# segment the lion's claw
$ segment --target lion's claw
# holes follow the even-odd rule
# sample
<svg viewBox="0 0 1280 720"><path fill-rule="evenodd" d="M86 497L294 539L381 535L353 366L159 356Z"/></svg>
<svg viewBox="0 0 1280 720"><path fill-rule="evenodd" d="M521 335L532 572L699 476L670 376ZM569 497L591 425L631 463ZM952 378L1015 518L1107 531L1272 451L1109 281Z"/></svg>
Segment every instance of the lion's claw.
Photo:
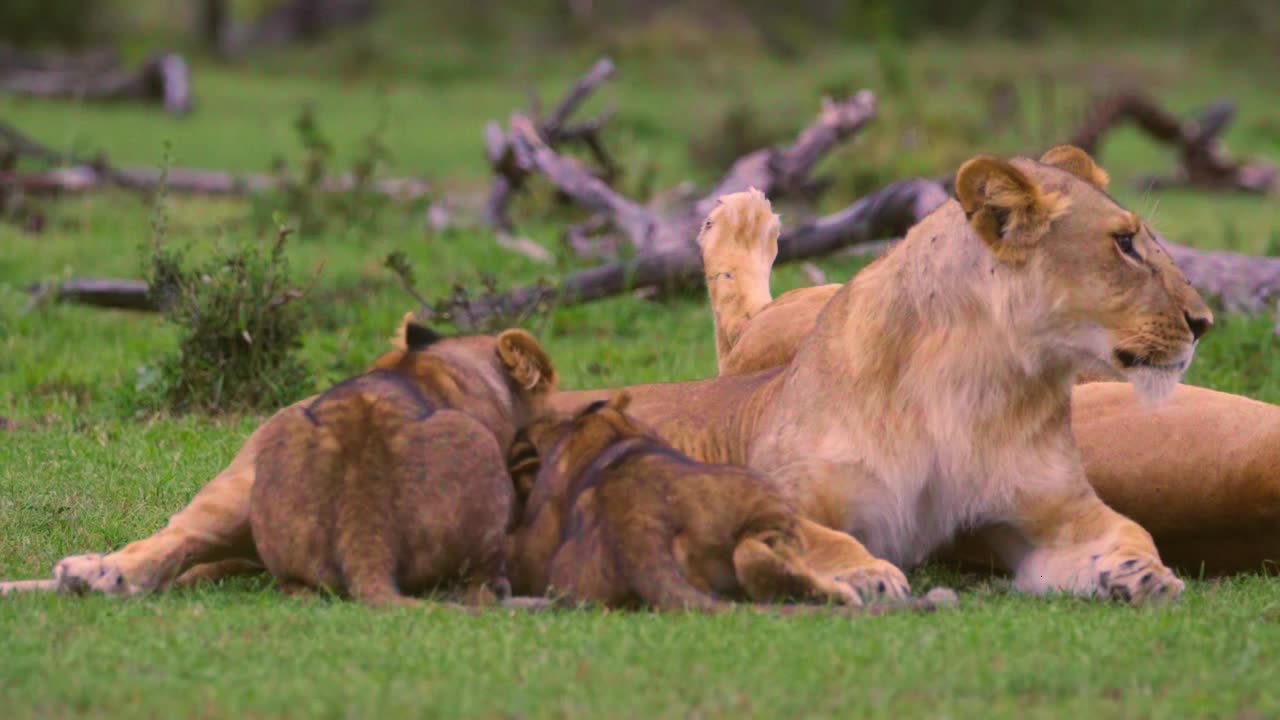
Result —
<svg viewBox="0 0 1280 720"><path fill-rule="evenodd" d="M885 599L894 600L910 597L910 586L904 574L894 565L881 559L840 575L835 580L850 587L863 602L872 602Z"/></svg>
<svg viewBox="0 0 1280 720"><path fill-rule="evenodd" d="M1124 558L1104 557L1097 561L1100 566L1097 577L1099 594L1114 599L1136 604L1154 601L1172 600L1180 595L1185 588L1185 584L1168 568L1161 563L1158 558L1146 556Z"/></svg>

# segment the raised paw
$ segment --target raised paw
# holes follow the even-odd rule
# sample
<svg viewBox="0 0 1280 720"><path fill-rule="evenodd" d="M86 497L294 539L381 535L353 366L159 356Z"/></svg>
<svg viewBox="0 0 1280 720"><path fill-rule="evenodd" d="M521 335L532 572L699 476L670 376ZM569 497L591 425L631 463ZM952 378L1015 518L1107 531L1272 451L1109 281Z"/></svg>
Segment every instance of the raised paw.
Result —
<svg viewBox="0 0 1280 720"><path fill-rule="evenodd" d="M910 595L910 586L904 574L894 565L884 560L876 560L872 562L836 576L836 581L847 585L865 602L875 602L879 600L893 600L905 598Z"/></svg>
<svg viewBox="0 0 1280 720"><path fill-rule="evenodd" d="M89 554L68 557L58 562L54 569L55 582L58 592L78 595L93 592L99 592L110 595L126 596L141 593L143 589L128 582L124 575L110 555Z"/></svg>
<svg viewBox="0 0 1280 720"><path fill-rule="evenodd" d="M1185 588L1184 583L1156 557L1147 555L1119 555L1106 556L1096 559L1098 591L1102 596L1125 601L1135 605L1150 602L1167 601L1177 598Z"/></svg>

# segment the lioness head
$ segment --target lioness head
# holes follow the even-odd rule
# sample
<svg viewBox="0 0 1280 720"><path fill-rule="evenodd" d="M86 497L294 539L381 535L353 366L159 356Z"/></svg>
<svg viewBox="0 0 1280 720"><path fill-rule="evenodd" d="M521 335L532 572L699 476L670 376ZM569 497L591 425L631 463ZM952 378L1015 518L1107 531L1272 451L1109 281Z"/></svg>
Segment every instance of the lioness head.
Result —
<svg viewBox="0 0 1280 720"><path fill-rule="evenodd" d="M1172 390L1190 363L1199 338L1213 326L1213 314L1139 216L1121 206L1105 192L1107 176L1084 151L1064 145L1046 152L1038 161L1020 158L1010 162L982 155L964 164L956 176L956 194L969 222L1000 262L1016 267L1051 301L1055 317L1065 322L1067 337L1062 338L1089 368L1131 381L1148 397L1161 397Z"/></svg>

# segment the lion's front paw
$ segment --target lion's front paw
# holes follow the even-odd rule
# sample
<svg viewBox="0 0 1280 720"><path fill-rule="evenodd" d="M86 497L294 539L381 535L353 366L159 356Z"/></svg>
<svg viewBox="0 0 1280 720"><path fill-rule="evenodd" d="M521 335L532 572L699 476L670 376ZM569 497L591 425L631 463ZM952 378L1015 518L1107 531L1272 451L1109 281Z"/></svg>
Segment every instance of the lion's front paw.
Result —
<svg viewBox="0 0 1280 720"><path fill-rule="evenodd" d="M1165 601L1177 598L1185 588L1184 583L1156 557L1145 555L1133 555L1119 554L1100 558L1096 561L1098 592L1103 596L1138 604L1154 601Z"/></svg>
<svg viewBox="0 0 1280 720"><path fill-rule="evenodd" d="M870 563L839 575L836 580L847 585L865 602L873 602L884 599L901 599L910 596L910 586L904 574L894 565L886 561L875 560Z"/></svg>
<svg viewBox="0 0 1280 720"><path fill-rule="evenodd" d="M58 562L54 569L55 582L59 592L73 594L83 594L93 592L100 592L105 594L126 596L140 593L144 589L129 582L119 566L110 555L88 554L86 555L70 556Z"/></svg>

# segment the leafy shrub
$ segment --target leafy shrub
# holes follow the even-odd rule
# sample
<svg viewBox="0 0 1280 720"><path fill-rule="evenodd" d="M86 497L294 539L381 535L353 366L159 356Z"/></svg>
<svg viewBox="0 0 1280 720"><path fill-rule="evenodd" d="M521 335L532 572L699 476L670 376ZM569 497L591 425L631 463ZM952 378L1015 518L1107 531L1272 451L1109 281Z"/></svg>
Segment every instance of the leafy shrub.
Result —
<svg viewBox="0 0 1280 720"><path fill-rule="evenodd" d="M215 412L273 409L296 400L312 390L308 371L297 357L307 319L304 292L292 285L285 248L290 229L281 227L272 242L249 242L221 249L203 263L189 260L185 252L161 241L152 244L146 276L154 300L162 307L168 320L181 328L178 352L164 360L152 375L139 378L155 399L171 410Z"/></svg>

